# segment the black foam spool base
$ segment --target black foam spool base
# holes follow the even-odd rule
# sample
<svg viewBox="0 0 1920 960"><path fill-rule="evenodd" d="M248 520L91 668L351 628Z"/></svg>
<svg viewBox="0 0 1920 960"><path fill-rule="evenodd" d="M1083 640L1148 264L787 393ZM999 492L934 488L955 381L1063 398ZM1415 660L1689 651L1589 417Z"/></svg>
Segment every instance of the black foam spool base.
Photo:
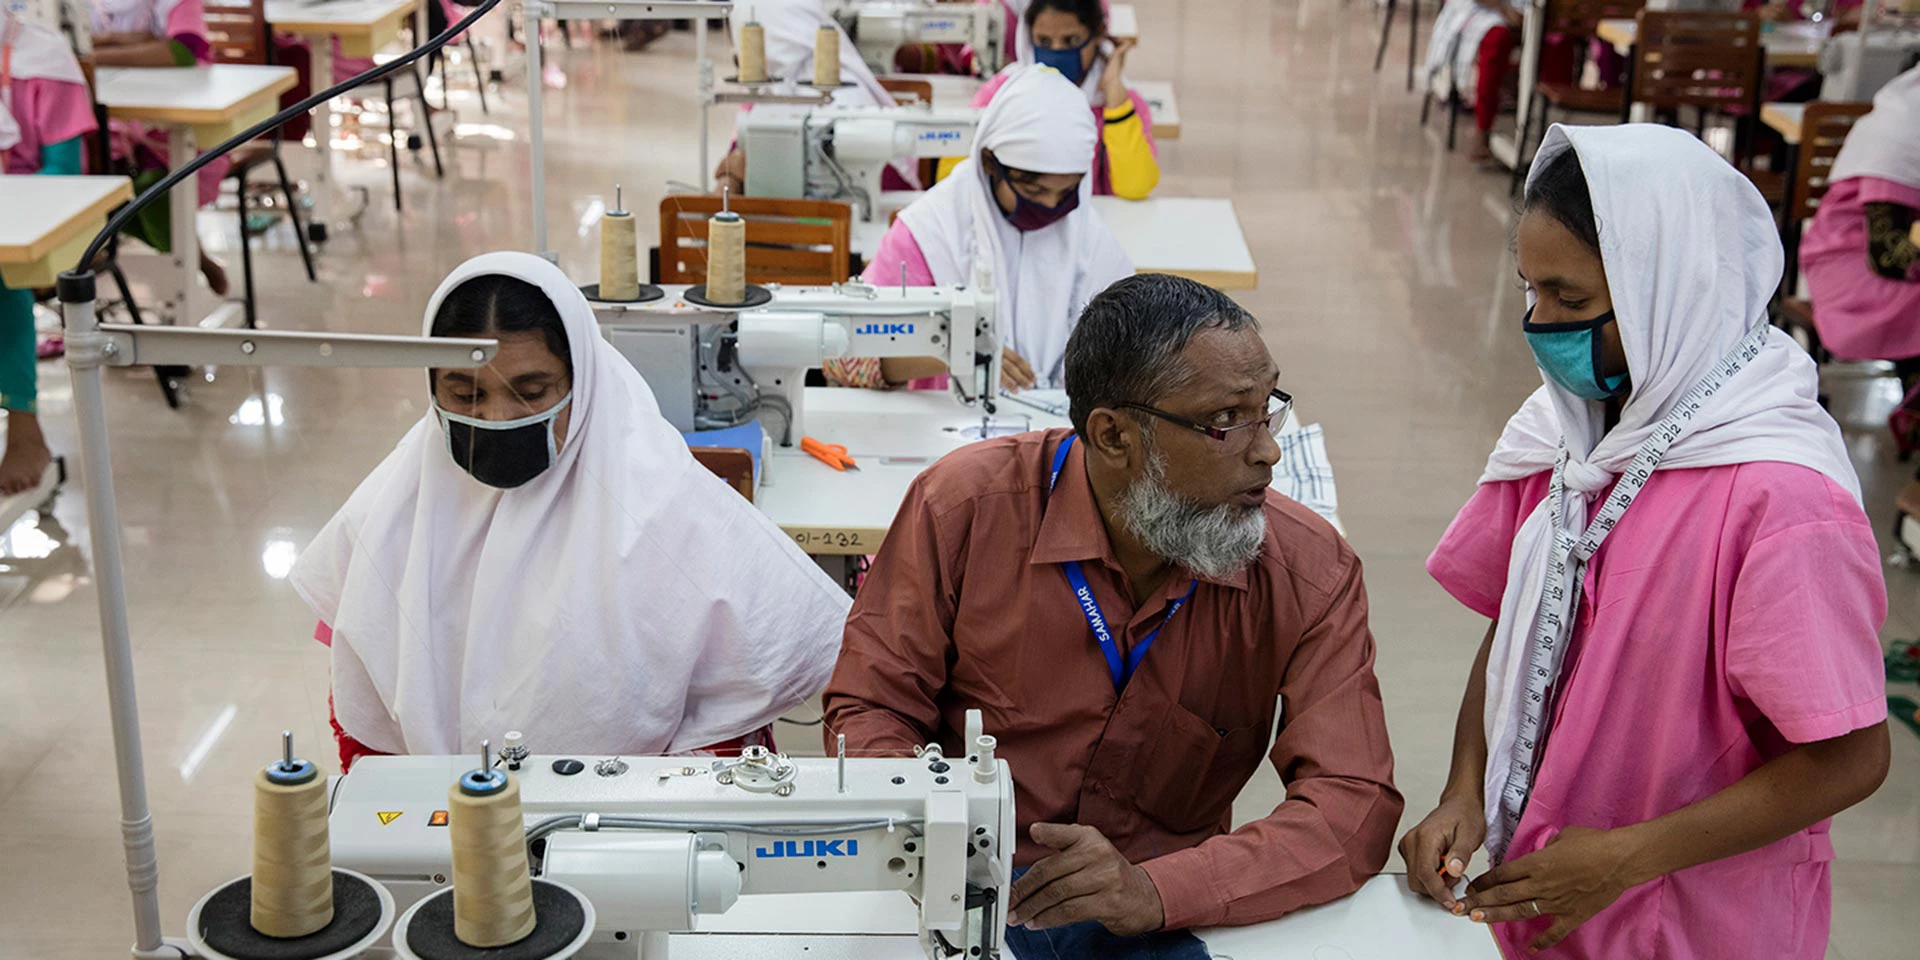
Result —
<svg viewBox="0 0 1920 960"><path fill-rule="evenodd" d="M207 947L234 960L315 960L345 951L365 938L381 920L381 903L376 889L368 882L335 869L333 876L334 919L324 928L304 937L276 938L257 933L251 925L251 877L238 879L213 894L202 908L199 920L201 938Z"/></svg>
<svg viewBox="0 0 1920 960"><path fill-rule="evenodd" d="M455 934L453 896L451 888L435 894L421 904L410 919L406 935L406 945L420 960L546 960L573 944L584 928L586 917L578 897L566 889L539 879L534 879L531 887L537 923L532 932L519 941L505 946L490 948L473 947L461 942Z"/></svg>
<svg viewBox="0 0 1920 960"><path fill-rule="evenodd" d="M772 294L770 290L753 284L745 284L744 293L745 299L737 303L727 303L710 300L706 295L706 285L702 284L688 289L684 295L684 299L699 306L722 309L739 310L755 308L771 302Z"/></svg>
<svg viewBox="0 0 1920 960"><path fill-rule="evenodd" d="M665 292L657 286L643 283L639 285L638 295L631 299L614 299L602 297L599 291L601 286L597 283L580 286L580 289L589 301L601 303L643 304L664 298Z"/></svg>

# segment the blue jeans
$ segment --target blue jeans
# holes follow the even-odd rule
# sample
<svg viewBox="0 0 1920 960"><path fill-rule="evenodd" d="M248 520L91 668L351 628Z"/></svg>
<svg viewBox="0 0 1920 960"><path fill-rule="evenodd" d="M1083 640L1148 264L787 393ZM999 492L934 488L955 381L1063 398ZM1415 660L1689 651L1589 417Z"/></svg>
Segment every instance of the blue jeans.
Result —
<svg viewBox="0 0 1920 960"><path fill-rule="evenodd" d="M1113 934L1097 922L1088 921L1046 930L1030 931L1020 927L1009 926L1006 931L1007 944L1016 960L1210 960L1210 954L1200 939L1185 930L1165 931L1139 936L1122 937ZM1024 874L1026 867L1014 870L1015 880Z"/></svg>

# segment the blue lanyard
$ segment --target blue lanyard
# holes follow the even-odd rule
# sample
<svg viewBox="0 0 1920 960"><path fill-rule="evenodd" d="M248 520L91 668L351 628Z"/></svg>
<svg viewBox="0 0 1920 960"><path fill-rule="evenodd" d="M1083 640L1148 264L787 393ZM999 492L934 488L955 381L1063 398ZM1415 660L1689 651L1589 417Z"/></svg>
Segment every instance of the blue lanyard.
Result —
<svg viewBox="0 0 1920 960"><path fill-rule="evenodd" d="M1072 588L1079 606L1092 631L1105 658L1116 690L1123 690L1139 667L1152 644L1160 633L1197 590L1198 580L1192 582L1184 595L1171 603L1161 623L1137 643L1123 657L1078 561L1064 561L1062 566ZM1048 494L1054 490L1076 436L1069 434L1059 447L1053 462Z"/></svg>

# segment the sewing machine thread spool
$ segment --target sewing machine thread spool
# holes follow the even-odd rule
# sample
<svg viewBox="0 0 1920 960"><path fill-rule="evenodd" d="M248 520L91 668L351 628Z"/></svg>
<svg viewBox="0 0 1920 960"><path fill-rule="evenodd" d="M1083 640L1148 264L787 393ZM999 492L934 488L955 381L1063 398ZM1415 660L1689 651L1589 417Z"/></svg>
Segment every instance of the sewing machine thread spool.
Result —
<svg viewBox="0 0 1920 960"><path fill-rule="evenodd" d="M275 938L304 937L330 925L334 916L334 881L330 858L327 783L310 761L292 757L291 732L283 732L283 758L255 774L254 839L250 918L254 931Z"/></svg>
<svg viewBox="0 0 1920 960"><path fill-rule="evenodd" d="M639 295L636 218L623 208L621 187L616 186L616 201L613 209L602 217L601 228L599 298L605 300L635 300Z"/></svg>
<svg viewBox="0 0 1920 960"><path fill-rule="evenodd" d="M769 80L766 63L765 30L760 23L752 19L740 27L738 42L738 81L745 84L764 83Z"/></svg>
<svg viewBox="0 0 1920 960"><path fill-rule="evenodd" d="M814 56L814 85L823 88L837 88L841 83L841 76L839 32L833 24L821 24L816 33Z"/></svg>
<svg viewBox="0 0 1920 960"><path fill-rule="evenodd" d="M492 768L487 745L483 743L481 767L468 772L449 790L448 805L452 863L454 928L457 939L468 946L490 949L518 942L531 934L537 924L526 847L519 782L509 773Z"/></svg>
<svg viewBox="0 0 1920 960"><path fill-rule="evenodd" d="M726 209L710 218L708 227L706 299L716 304L739 304L745 302L747 294L744 269L745 221L737 214Z"/></svg>

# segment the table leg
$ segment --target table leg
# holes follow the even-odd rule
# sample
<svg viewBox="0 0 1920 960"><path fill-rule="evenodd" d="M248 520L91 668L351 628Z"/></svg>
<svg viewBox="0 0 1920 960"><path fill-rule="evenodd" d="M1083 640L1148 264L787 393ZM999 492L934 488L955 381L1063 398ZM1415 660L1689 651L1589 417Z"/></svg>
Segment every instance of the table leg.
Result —
<svg viewBox="0 0 1920 960"><path fill-rule="evenodd" d="M177 325L196 325L206 313L194 308L197 289L195 275L199 268L199 251L195 226L198 207L198 175L183 180L172 189L170 200L170 240L175 279L163 293L163 313ZM192 161L199 153L193 128L189 126L172 127L169 138L169 169L179 169Z"/></svg>
<svg viewBox="0 0 1920 960"><path fill-rule="evenodd" d="M327 237L334 197L333 170L331 147L332 119L332 102L330 98L318 106L311 117L316 154L316 168L313 193L314 205L309 221L310 238L316 241L324 241ZM334 82L333 74L332 37L313 38L310 71L315 92L329 88Z"/></svg>

